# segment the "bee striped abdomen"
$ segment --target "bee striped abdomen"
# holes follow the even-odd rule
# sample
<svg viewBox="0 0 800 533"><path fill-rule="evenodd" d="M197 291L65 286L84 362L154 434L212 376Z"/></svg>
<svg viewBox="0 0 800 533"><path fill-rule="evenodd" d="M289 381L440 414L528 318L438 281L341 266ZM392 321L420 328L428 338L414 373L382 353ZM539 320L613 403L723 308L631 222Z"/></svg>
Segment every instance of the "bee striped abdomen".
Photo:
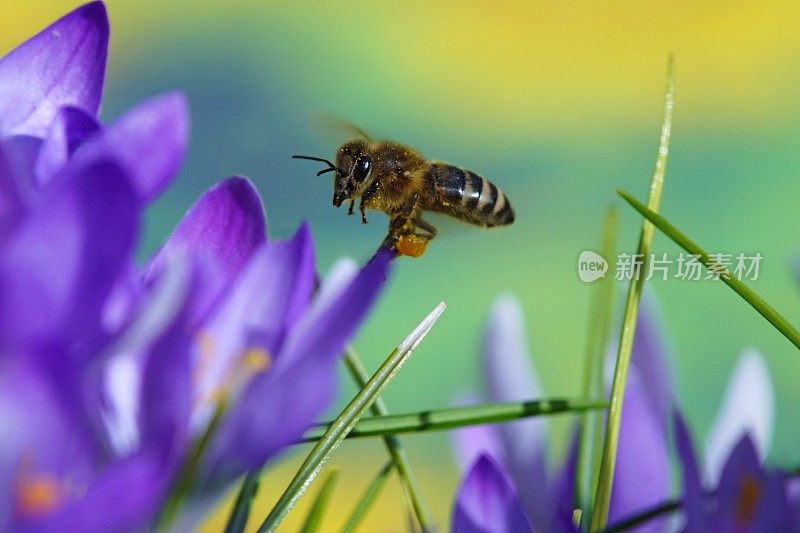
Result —
<svg viewBox="0 0 800 533"><path fill-rule="evenodd" d="M442 163L433 163L430 170L433 183L441 206L426 206L430 209L445 212L472 224L490 227L511 224L514 220L514 214L510 204L504 193L487 179L468 170Z"/></svg>

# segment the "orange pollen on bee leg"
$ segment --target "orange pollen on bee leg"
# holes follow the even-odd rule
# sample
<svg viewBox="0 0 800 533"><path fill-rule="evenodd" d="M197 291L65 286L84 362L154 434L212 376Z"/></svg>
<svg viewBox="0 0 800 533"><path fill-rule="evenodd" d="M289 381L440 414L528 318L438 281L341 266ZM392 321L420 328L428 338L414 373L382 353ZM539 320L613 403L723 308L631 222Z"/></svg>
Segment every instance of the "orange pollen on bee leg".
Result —
<svg viewBox="0 0 800 533"><path fill-rule="evenodd" d="M754 517L756 509L762 493L762 488L760 482L753 476L748 474L742 480L739 486L739 491L735 506L735 520L737 524L746 525L750 523Z"/></svg>
<svg viewBox="0 0 800 533"><path fill-rule="evenodd" d="M412 234L400 236L395 245L395 249L398 254L411 257L421 257L425 252L428 242L427 238Z"/></svg>
<svg viewBox="0 0 800 533"><path fill-rule="evenodd" d="M17 481L15 507L17 512L24 517L36 517L45 515L55 510L61 505L62 499L61 491L58 483L56 479L50 476L44 475L36 476L24 476Z"/></svg>

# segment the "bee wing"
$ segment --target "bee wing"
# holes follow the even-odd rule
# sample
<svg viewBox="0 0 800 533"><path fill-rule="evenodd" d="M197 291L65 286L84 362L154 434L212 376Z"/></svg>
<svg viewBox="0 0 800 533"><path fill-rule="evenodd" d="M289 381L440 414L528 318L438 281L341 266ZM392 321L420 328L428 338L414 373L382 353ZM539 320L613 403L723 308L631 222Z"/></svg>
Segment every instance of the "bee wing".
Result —
<svg viewBox="0 0 800 533"><path fill-rule="evenodd" d="M338 145L345 141L355 138L362 138L368 141L372 142L372 137L365 132L362 128L350 122L335 115L323 112L314 113L311 120L313 129L321 131L328 140Z"/></svg>

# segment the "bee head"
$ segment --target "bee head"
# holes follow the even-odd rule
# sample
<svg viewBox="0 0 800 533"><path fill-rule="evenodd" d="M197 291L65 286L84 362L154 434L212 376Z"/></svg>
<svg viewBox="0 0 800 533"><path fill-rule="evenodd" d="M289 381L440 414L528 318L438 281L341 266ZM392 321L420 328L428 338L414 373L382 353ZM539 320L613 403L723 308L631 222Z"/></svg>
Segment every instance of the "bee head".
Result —
<svg viewBox="0 0 800 533"><path fill-rule="evenodd" d="M339 207L345 200L355 198L359 188L369 176L372 169L372 158L367 154L368 142L362 139L357 139L346 143L337 152L335 164L326 159L310 156L294 155L293 158L325 162L329 167L317 172L317 176L330 172L334 172L334 188L333 205Z"/></svg>
<svg viewBox="0 0 800 533"><path fill-rule="evenodd" d="M368 142L362 139L356 139L346 143L338 150L336 158L336 168L334 188L333 205L338 207L347 199L355 198L359 188L369 176L372 169L372 158L367 154Z"/></svg>

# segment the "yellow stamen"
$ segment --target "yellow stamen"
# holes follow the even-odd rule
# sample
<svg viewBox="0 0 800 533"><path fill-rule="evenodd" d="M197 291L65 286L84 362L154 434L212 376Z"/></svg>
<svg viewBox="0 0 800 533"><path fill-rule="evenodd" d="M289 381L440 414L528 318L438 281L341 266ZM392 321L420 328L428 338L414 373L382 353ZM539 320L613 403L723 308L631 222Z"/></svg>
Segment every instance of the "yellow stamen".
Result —
<svg viewBox="0 0 800 533"><path fill-rule="evenodd" d="M750 523L754 517L756 509L762 493L762 488L758 480L753 476L748 473L742 480L739 486L739 491L735 507L735 520L738 525L746 525Z"/></svg>
<svg viewBox="0 0 800 533"><path fill-rule="evenodd" d="M197 364L193 372L192 378L194 383L198 384L202 377L208 370L214 357L215 347L214 337L206 331L201 331L196 334L196 341L199 351L199 355Z"/></svg>
<svg viewBox="0 0 800 533"><path fill-rule="evenodd" d="M262 348L256 347L251 347L245 351L234 366L223 380L220 385L198 400L198 406L208 403L217 404L225 399L232 388L243 386L245 382L257 374L266 371L271 366L272 358L270 354Z"/></svg>
<svg viewBox="0 0 800 533"><path fill-rule="evenodd" d="M19 514L25 517L34 517L46 515L57 509L61 505L62 499L61 491L57 480L51 476L45 475L39 475L35 476L23 476L18 480L16 490L16 509Z"/></svg>
<svg viewBox="0 0 800 533"><path fill-rule="evenodd" d="M217 387L209 392L206 397L201 403L208 403L215 404L219 403L224 399L226 391L224 387Z"/></svg>
<svg viewBox="0 0 800 533"><path fill-rule="evenodd" d="M241 361L246 370L253 374L265 371L271 366L272 359L269 353L265 350L261 348L250 348L244 354Z"/></svg>

